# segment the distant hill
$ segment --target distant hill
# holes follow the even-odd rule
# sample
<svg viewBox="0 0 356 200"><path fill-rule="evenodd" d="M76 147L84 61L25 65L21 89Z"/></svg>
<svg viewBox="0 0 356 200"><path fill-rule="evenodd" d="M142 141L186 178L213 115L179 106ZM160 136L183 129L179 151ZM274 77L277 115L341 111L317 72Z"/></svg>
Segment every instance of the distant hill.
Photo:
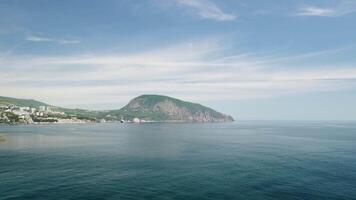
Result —
<svg viewBox="0 0 356 200"><path fill-rule="evenodd" d="M134 118L138 118L143 119L149 121L172 121L195 122L222 122L233 121L233 117L225 115L214 110L196 103L187 102L174 98L166 96L156 95L143 95L133 99L125 106L119 110L113 111L109 111L108 114L114 116L119 116L124 119L132 120Z"/></svg>
<svg viewBox="0 0 356 200"><path fill-rule="evenodd" d="M6 105L11 104L16 105L22 107L36 107L36 108L40 106L49 106L46 104L45 103L30 99L20 99L8 97L4 97L0 96L0 105Z"/></svg>
<svg viewBox="0 0 356 200"><path fill-rule="evenodd" d="M183 101L172 97L157 95L142 95L133 99L125 106L119 110L99 111L92 111L80 109L71 109L51 106L53 110L64 112L69 115L73 115L81 118L97 120L104 119L110 121L115 121L122 120L131 121L135 118L142 120L148 121L171 122L228 122L233 121L232 117L218 112L210 108L200 105L200 104ZM0 97L0 105L6 105L11 104L23 107L30 107L49 106L48 104L33 100L19 99L7 97Z"/></svg>
<svg viewBox="0 0 356 200"><path fill-rule="evenodd" d="M20 99L8 97L4 97L0 96L0 106L3 105L15 105L20 107L24 107L39 108L39 106L48 106L52 108L50 110L63 112L70 116L75 116L80 119L88 119L93 121L97 121L99 119L103 119L105 115L106 112L102 111L95 111L80 109L73 109L65 108L54 106L38 101L30 99Z"/></svg>

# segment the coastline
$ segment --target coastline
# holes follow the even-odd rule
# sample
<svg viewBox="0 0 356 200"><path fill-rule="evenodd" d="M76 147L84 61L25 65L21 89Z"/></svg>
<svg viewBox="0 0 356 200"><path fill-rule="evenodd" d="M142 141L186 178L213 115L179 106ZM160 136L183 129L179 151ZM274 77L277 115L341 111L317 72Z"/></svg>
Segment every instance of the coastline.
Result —
<svg viewBox="0 0 356 200"><path fill-rule="evenodd" d="M141 122L127 121L123 122L119 121L108 121L104 122L96 121L73 121L49 122L43 122L23 123L0 123L0 126L3 125L15 126L20 125L59 125L64 124L62 125L71 124L109 124L113 123L120 124L138 124L157 123L177 124L182 123L201 124L207 124L226 123L232 123L236 121L207 121L209 122L203 121L194 121L174 120L168 120L166 121L139 121Z"/></svg>

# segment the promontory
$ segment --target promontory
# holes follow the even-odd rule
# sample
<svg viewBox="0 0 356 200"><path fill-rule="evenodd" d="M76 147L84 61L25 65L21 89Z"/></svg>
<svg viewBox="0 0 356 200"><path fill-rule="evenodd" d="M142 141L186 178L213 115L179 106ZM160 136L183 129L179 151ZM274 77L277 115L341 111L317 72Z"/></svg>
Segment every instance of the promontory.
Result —
<svg viewBox="0 0 356 200"><path fill-rule="evenodd" d="M157 95L142 95L133 99L125 106L117 110L111 110L99 111L79 109L71 109L48 105L48 104L33 100L11 98L9 97L0 97L0 123L9 123L13 124L24 123L74 123L97 122L113 122L117 121L122 122L229 122L234 121L232 117L221 113L202 105L181 100L167 96Z"/></svg>

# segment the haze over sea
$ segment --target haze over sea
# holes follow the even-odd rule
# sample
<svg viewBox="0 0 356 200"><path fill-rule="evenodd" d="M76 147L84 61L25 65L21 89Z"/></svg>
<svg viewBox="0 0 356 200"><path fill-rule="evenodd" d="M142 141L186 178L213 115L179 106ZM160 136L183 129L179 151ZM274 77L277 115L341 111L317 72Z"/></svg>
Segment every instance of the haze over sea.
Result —
<svg viewBox="0 0 356 200"><path fill-rule="evenodd" d="M92 124L5 126L0 126L0 199L87 199L255 199L314 199L356 199L356 122L340 122L330 121L316 122L288 121L245 121L241 122L214 124L192 124L180 123L174 124L158 123L136 124Z"/></svg>

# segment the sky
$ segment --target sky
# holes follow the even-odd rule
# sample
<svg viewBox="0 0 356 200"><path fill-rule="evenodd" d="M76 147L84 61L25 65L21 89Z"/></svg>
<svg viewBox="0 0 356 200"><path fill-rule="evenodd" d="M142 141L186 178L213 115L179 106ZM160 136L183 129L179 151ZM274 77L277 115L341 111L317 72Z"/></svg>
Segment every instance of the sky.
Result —
<svg viewBox="0 0 356 200"><path fill-rule="evenodd" d="M238 120L356 120L356 0L274 0L268 1L252 0L62 0L0 0L0 96L6 96L39 100L50 104L72 108L97 109L118 109L134 97L143 94L161 94L203 104L231 115Z"/></svg>

